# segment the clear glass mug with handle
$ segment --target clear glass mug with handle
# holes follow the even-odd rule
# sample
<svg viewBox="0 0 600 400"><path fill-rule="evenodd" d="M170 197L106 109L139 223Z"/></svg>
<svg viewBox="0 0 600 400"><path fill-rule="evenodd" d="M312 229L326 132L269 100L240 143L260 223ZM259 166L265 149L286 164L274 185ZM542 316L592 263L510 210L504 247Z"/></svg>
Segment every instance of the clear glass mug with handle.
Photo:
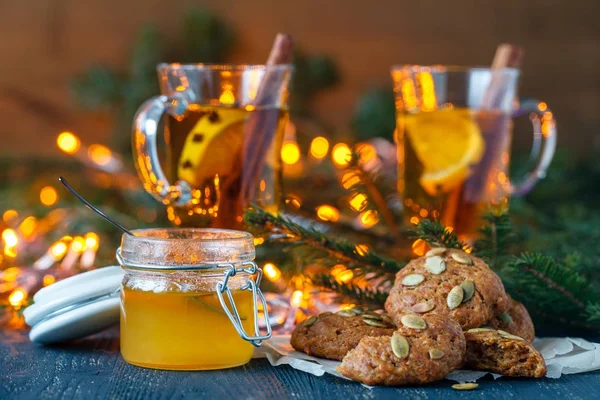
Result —
<svg viewBox="0 0 600 400"><path fill-rule="evenodd" d="M282 194L280 153L285 126L288 118L288 87L292 72L292 65L215 65L193 64L159 64L157 68L161 94L146 101L137 112L133 125L133 145L134 161L145 190L166 206L168 217L175 225L235 229L241 228L243 209L252 201L272 212L277 212ZM157 142L162 121L166 156L162 167L159 159Z"/></svg>
<svg viewBox="0 0 600 400"><path fill-rule="evenodd" d="M481 224L480 215L491 208L498 211L508 208L509 196L522 196L531 190L539 179L543 177L553 157L556 145L555 119L545 103L533 100L517 102L518 69L508 68L496 69L405 65L392 68L397 115L396 135L398 163L398 187L403 203L403 218L406 224L414 224L424 218L438 219L453 229L463 239L472 240ZM513 117L528 115L534 127L534 137L532 155L536 162L532 170L517 183L508 178L513 124Z"/></svg>

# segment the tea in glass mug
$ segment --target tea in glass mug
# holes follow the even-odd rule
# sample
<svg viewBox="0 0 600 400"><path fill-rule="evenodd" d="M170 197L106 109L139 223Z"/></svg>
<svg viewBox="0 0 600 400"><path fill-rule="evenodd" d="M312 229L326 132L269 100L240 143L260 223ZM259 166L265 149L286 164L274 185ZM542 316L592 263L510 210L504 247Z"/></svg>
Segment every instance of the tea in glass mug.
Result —
<svg viewBox="0 0 600 400"><path fill-rule="evenodd" d="M292 68L290 65L262 65L256 66L160 64L158 70L162 95L149 100L140 108L134 122L133 137L134 157L139 175L147 191L166 205L168 218L176 225L223 228L241 228L243 210L251 201L272 212L277 212L282 195L280 150L288 117L287 90ZM164 140L166 147L166 160L161 168L156 148L157 128L162 118L164 122Z"/></svg>
<svg viewBox="0 0 600 400"><path fill-rule="evenodd" d="M398 188L403 201L403 217L406 224L414 224L424 218L438 219L468 242L475 237L481 224L480 215L490 209L497 212L507 209L510 195L522 195L531 190L539 178L543 177L553 156L556 144L555 122L545 103L529 100L514 108L519 70L510 68L501 69L409 66L401 66L392 68L397 114ZM534 150L531 155L538 161L535 167L519 185L514 185L508 176L513 122L513 117L528 113L534 126Z"/></svg>

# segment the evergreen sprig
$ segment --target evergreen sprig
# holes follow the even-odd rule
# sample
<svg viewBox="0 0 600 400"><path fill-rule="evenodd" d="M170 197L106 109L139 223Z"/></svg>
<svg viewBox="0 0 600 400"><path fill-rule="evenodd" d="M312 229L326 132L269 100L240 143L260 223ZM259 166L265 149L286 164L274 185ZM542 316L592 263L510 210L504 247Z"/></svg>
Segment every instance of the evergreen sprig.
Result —
<svg viewBox="0 0 600 400"><path fill-rule="evenodd" d="M474 249L477 255L486 261L491 268L495 270L499 268L501 264L510 254L511 247L515 244L516 238L516 234L514 233L508 212L498 212L490 211L482 216L484 223L479 231L482 236L475 242Z"/></svg>
<svg viewBox="0 0 600 400"><path fill-rule="evenodd" d="M293 243L306 245L323 251L342 262L361 266L364 273L371 272L393 274L400 270L404 264L378 255L368 249L364 249L345 240L334 239L313 228L307 228L295 223L286 217L273 215L257 207L250 207L244 215L244 222L256 232L271 234L273 241L284 243Z"/></svg>
<svg viewBox="0 0 600 400"><path fill-rule="evenodd" d="M311 278L311 280L315 285L336 293L339 297L357 304L375 306L378 308L382 308L388 295L387 291L377 287L373 288L366 288L360 287L352 283L339 283L333 276L321 274Z"/></svg>
<svg viewBox="0 0 600 400"><path fill-rule="evenodd" d="M422 219L412 231L413 233L412 239L420 239L424 241L432 247L440 247L460 249L465 248L467 245L458 239L457 235L450 229L446 227L438 220L432 220Z"/></svg>

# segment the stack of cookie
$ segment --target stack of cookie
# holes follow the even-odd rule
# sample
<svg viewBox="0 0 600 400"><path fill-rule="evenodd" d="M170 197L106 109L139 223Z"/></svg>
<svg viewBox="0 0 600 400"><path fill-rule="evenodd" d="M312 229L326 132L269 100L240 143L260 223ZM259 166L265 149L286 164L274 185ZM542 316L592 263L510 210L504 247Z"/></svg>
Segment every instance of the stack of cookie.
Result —
<svg viewBox="0 0 600 400"><path fill-rule="evenodd" d="M297 350L314 356L343 361L338 371L349 378L371 385L401 385L426 383L441 379L455 369L462 368L487 371L511 376L542 377L547 373L544 359L531 345L535 335L532 321L524 306L507 295L500 279L483 260L456 249L433 248L425 256L413 260L397 273L395 283L385 304L386 312L366 311L360 308L313 316L297 326L292 335L291 344Z"/></svg>

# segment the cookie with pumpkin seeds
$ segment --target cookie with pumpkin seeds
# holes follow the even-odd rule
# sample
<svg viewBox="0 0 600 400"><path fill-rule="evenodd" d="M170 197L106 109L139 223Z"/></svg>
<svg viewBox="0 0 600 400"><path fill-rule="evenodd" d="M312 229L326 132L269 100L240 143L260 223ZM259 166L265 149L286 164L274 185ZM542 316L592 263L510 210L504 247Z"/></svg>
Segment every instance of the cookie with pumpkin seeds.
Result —
<svg viewBox="0 0 600 400"><path fill-rule="evenodd" d="M465 340L463 332L459 324L452 319L434 314L419 315L413 314L405 314L401 319L405 322L395 331L391 337L387 336L374 337L368 336L360 340L359 344L344 357L338 371L348 378L370 385L383 385L394 386L426 383L442 379L449 373L461 365L465 352Z"/></svg>
<svg viewBox="0 0 600 400"><path fill-rule="evenodd" d="M487 328L475 328L464 332L466 343L466 351L463 368L469 369L493 372L509 376L516 376L540 378L546 375L547 370L545 362L541 354L528 342L522 338L504 331Z"/></svg>
<svg viewBox="0 0 600 400"><path fill-rule="evenodd" d="M398 325L402 314L412 312L424 314L433 313L449 317L455 320L465 329L479 327L506 310L510 304L501 280L482 259L466 253L462 250L437 248L431 250L425 256L414 259L397 273L394 285L385 304L385 309Z"/></svg>
<svg viewBox="0 0 600 400"><path fill-rule="evenodd" d="M508 310L492 319L484 325L488 327L505 331L517 336L521 337L531 344L535 337L535 329L531 318L527 310L523 304L509 297L510 305Z"/></svg>
<svg viewBox="0 0 600 400"><path fill-rule="evenodd" d="M347 352L355 347L364 336L391 336L395 329L395 325L387 314L370 311L365 311L360 308L356 308L352 310L343 310L337 313L323 313L317 316L310 317L302 323L296 326L291 337L291 344L293 348L309 355L335 360L341 360Z"/></svg>

